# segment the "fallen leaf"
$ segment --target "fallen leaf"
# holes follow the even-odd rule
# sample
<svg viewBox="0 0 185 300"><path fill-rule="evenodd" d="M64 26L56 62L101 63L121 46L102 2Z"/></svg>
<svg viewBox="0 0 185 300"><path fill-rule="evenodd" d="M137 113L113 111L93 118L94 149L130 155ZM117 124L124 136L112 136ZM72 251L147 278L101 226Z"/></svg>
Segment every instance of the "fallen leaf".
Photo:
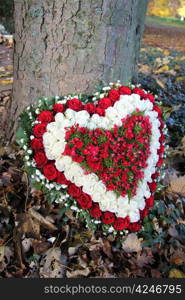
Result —
<svg viewBox="0 0 185 300"><path fill-rule="evenodd" d="M69 278L78 278L83 276L86 277L90 274L90 270L89 268L85 268L85 269L80 270L76 270L69 272L71 271L67 271L66 273L66 277Z"/></svg>
<svg viewBox="0 0 185 300"><path fill-rule="evenodd" d="M170 182L170 186L168 187L167 192L171 193L175 193L179 194L183 196L185 196L185 176L182 176L175 179L172 179Z"/></svg>
<svg viewBox="0 0 185 300"><path fill-rule="evenodd" d="M159 79L156 79L157 84L162 88L164 89L165 87L165 85L163 81Z"/></svg>
<svg viewBox="0 0 185 300"><path fill-rule="evenodd" d="M63 278L66 270L67 265L67 261L66 256L61 254L61 249L58 247L53 247L55 248L50 248L50 249L46 251L42 258L40 265L40 276L44 278Z"/></svg>
<svg viewBox="0 0 185 300"><path fill-rule="evenodd" d="M142 268L143 267L148 264L152 264L154 261L153 254L152 256L151 250L149 253L145 252L141 254L141 253L138 254L136 262L138 266Z"/></svg>
<svg viewBox="0 0 185 300"><path fill-rule="evenodd" d="M41 254L47 251L50 247L50 244L51 243L42 241L34 240L33 239L32 246L34 250L34 253L39 254Z"/></svg>
<svg viewBox="0 0 185 300"><path fill-rule="evenodd" d="M169 71L169 66L167 65L165 65L161 67L154 72L155 73L157 74L160 73L164 72Z"/></svg>
<svg viewBox="0 0 185 300"><path fill-rule="evenodd" d="M7 78L9 79L0 80L0 85L6 85L14 83L13 82L13 78Z"/></svg>
<svg viewBox="0 0 185 300"><path fill-rule="evenodd" d="M171 269L169 273L169 278L185 278L185 273L184 273L181 271L177 269Z"/></svg>
<svg viewBox="0 0 185 300"><path fill-rule="evenodd" d="M12 256L13 258L13 253L11 249L10 248L10 247L3 245L1 246L0 247L0 272L1 270L1 273L10 262Z"/></svg>
<svg viewBox="0 0 185 300"><path fill-rule="evenodd" d="M141 243L138 238L136 234L134 233L130 233L132 234L129 234L124 242L123 241L122 248L123 250L128 253L134 252L138 252L142 250Z"/></svg>
<svg viewBox="0 0 185 300"><path fill-rule="evenodd" d="M44 217L39 213L32 208L30 208L29 211L29 213L31 216L33 218L41 225L49 229L50 230L54 231L58 229L57 228L55 225L53 225L51 221L54 221L50 218L49 220L47 217Z"/></svg>

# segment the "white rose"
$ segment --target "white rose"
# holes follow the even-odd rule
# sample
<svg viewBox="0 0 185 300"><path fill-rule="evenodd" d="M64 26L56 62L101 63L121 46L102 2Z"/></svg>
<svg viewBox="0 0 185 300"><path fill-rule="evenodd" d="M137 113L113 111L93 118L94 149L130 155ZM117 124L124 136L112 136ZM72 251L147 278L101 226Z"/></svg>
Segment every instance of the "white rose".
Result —
<svg viewBox="0 0 185 300"><path fill-rule="evenodd" d="M92 122L87 123L87 127L88 129L93 130L97 128L97 125L91 121Z"/></svg>
<svg viewBox="0 0 185 300"><path fill-rule="evenodd" d="M103 117L101 123L102 124L99 124L100 127L104 129L109 129L110 123L109 124L109 119L105 117Z"/></svg>
<svg viewBox="0 0 185 300"><path fill-rule="evenodd" d="M51 154L52 154L55 156L55 160L57 157L61 157L61 156L65 148L65 144L67 143L59 141L57 142L53 145L53 146L51 150Z"/></svg>
<svg viewBox="0 0 185 300"><path fill-rule="evenodd" d="M104 209L102 210L106 210L116 213L118 208L117 203L117 198L115 193L111 191L108 191L102 195L100 203L102 208Z"/></svg>
<svg viewBox="0 0 185 300"><path fill-rule="evenodd" d="M108 109L107 107L106 114L105 113L106 117L110 119L110 120L118 118L118 111L113 107L109 107Z"/></svg>
<svg viewBox="0 0 185 300"><path fill-rule="evenodd" d="M51 133L49 132L45 132L43 136L43 143L44 147L51 147L55 144L57 140L55 136Z"/></svg>
<svg viewBox="0 0 185 300"><path fill-rule="evenodd" d="M74 119L75 117L75 111L69 108L69 110L68 108L65 112L65 115L67 119Z"/></svg>
<svg viewBox="0 0 185 300"><path fill-rule="evenodd" d="M56 122L52 122L48 124L46 128L48 132L52 132L51 133L56 129Z"/></svg>
<svg viewBox="0 0 185 300"><path fill-rule="evenodd" d="M132 223L136 222L140 220L140 214L138 209L134 209L136 210L130 210L128 216L129 214L129 216L131 223Z"/></svg>
<svg viewBox="0 0 185 300"><path fill-rule="evenodd" d="M62 123L64 120L64 114L60 112L56 114L55 117L55 122L60 123Z"/></svg>
<svg viewBox="0 0 185 300"><path fill-rule="evenodd" d="M62 172L63 171L64 171L69 168L72 162L72 161L71 157L67 156L63 156L60 158L56 159L56 160L55 164L57 169Z"/></svg>
<svg viewBox="0 0 185 300"><path fill-rule="evenodd" d="M97 125L101 124L101 117L97 114L93 114L91 118L91 121L89 121Z"/></svg>

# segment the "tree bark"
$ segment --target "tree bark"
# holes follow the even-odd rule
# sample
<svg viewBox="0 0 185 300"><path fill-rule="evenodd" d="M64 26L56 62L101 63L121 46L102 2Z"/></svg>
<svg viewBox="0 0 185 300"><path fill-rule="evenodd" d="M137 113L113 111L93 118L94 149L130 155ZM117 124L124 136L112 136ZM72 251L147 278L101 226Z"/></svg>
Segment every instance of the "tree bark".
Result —
<svg viewBox="0 0 185 300"><path fill-rule="evenodd" d="M40 96L48 96L63 95L69 93L93 93L97 84L101 81L108 83L119 79L126 84L130 81L135 73L135 68L139 50L140 41L144 25L144 17L146 12L147 0L39 0L14 0L15 12L15 38L14 61L14 76L13 99L9 112L9 124L7 132L7 136L10 141L14 134L18 116L24 107L34 102Z"/></svg>

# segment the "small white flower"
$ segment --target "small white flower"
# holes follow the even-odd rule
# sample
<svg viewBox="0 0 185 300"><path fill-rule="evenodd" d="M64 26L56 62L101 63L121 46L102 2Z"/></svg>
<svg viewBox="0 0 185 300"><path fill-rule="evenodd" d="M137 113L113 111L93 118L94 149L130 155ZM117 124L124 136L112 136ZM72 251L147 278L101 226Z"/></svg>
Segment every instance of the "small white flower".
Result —
<svg viewBox="0 0 185 300"><path fill-rule="evenodd" d="M102 93L99 95L100 99L101 99L105 97L105 95L106 94Z"/></svg>
<svg viewBox="0 0 185 300"><path fill-rule="evenodd" d="M48 239L47 240L47 241L53 244L55 242L56 238L57 237L52 237Z"/></svg>

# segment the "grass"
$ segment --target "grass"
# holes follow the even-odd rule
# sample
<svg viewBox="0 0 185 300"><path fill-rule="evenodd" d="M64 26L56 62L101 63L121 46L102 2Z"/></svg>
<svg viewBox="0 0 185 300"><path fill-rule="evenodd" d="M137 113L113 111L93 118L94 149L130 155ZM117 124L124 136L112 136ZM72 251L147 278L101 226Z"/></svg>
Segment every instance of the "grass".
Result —
<svg viewBox="0 0 185 300"><path fill-rule="evenodd" d="M146 19L146 24L153 24L162 26L167 27L171 26L172 27L178 27L185 28L185 21L182 21L178 19L173 18L169 18L154 16L147 16Z"/></svg>

